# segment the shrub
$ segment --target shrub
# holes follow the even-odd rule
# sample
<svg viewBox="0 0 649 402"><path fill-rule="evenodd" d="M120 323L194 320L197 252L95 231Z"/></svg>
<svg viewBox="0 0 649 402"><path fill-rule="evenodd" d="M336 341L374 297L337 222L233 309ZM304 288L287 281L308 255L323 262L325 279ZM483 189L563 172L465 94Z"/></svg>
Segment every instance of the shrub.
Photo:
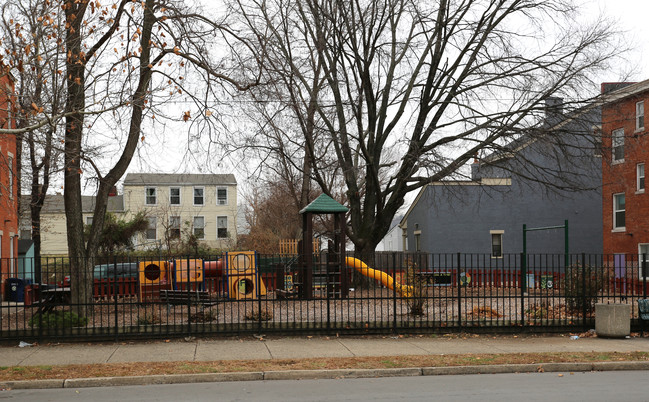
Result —
<svg viewBox="0 0 649 402"><path fill-rule="evenodd" d="M246 320L257 321L268 321L272 320L273 316L273 315L272 311L266 309L262 309L261 312L257 310L254 310L246 312L245 317Z"/></svg>
<svg viewBox="0 0 649 402"><path fill-rule="evenodd" d="M427 284L425 279L422 275L418 275L418 268L416 263L409 259L406 262L406 274L404 279L405 285L409 287L408 295L404 297L408 306L410 314L414 316L423 316L428 305L427 292Z"/></svg>
<svg viewBox="0 0 649 402"><path fill-rule="evenodd" d="M82 327L87 325L88 319L85 317L81 317L75 313L70 311L53 311L35 315L29 320L28 324L32 327L37 328L42 325L42 328L59 328Z"/></svg>
<svg viewBox="0 0 649 402"><path fill-rule="evenodd" d="M567 309L572 313L579 313L583 311L590 313L594 311L595 305L598 299L598 294L602 290L604 283L604 275L598 275L597 269L588 265L583 265L578 263L567 268L565 280L565 296Z"/></svg>
<svg viewBox="0 0 649 402"><path fill-rule="evenodd" d="M136 325L140 326L145 325L150 325L159 324L162 322L159 316L153 311L145 311L143 314L139 315L136 321Z"/></svg>
<svg viewBox="0 0 649 402"><path fill-rule="evenodd" d="M207 310L199 311L189 316L189 322L202 323L215 321L217 318L218 312L210 309Z"/></svg>

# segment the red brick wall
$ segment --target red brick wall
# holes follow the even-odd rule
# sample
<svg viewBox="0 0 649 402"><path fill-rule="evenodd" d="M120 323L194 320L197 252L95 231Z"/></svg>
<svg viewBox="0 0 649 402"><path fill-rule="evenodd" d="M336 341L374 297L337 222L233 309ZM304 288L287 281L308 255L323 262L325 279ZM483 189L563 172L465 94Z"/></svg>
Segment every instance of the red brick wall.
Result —
<svg viewBox="0 0 649 402"><path fill-rule="evenodd" d="M636 167L638 163L645 163L645 172L648 166L649 158L649 91L604 106L602 110L602 131L603 223L603 249L606 254L621 253L638 254L638 243L649 243L649 190L642 193L637 193L636 176ZM617 193L624 193L626 206L625 231L613 231L613 196ZM624 151L624 161L620 163L612 163L611 148L612 144L611 137L612 131L623 127L625 136ZM644 100L645 116L644 130L636 132L636 102Z"/></svg>
<svg viewBox="0 0 649 402"><path fill-rule="evenodd" d="M13 258L18 257L17 241L18 237L18 221L17 204L19 187L16 177L16 139L14 135L0 134L0 231L1 235L0 266L0 295L5 293L5 280L14 273L10 266L11 243L13 243ZM10 120L9 110L11 106L10 100L13 96L13 83L8 75L2 75L0 79L0 128L15 128L14 122ZM9 177L13 177L13 186L9 182Z"/></svg>

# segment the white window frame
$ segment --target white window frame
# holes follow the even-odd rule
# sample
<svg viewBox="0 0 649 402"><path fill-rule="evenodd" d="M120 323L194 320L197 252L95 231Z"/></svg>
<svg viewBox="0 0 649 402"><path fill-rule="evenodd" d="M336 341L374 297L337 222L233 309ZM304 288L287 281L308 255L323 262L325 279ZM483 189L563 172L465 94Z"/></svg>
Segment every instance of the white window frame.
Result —
<svg viewBox="0 0 649 402"><path fill-rule="evenodd" d="M196 206L204 206L205 204L205 187L199 186L194 186L192 192L193 205ZM198 190L199 188L202 192L202 203L199 203L201 204L196 203L196 196L195 191Z"/></svg>
<svg viewBox="0 0 649 402"><path fill-rule="evenodd" d="M644 253L643 252L642 248L644 247L646 248L645 252L647 255L647 272L649 272L649 243L638 243L638 261L639 279L644 279L643 273L642 270L642 258Z"/></svg>
<svg viewBox="0 0 649 402"><path fill-rule="evenodd" d="M8 174L8 183L9 199L13 199L14 197L14 179L15 181L14 172L14 168L13 164L14 160L14 156L12 153L8 153L8 167L9 165Z"/></svg>
<svg viewBox="0 0 649 402"><path fill-rule="evenodd" d="M645 164L643 163L638 163L636 167L636 191L639 193L644 193L646 184L645 183Z"/></svg>
<svg viewBox="0 0 649 402"><path fill-rule="evenodd" d="M490 230L490 252L491 258L498 259L502 259L504 252L504 244L503 240L504 236L504 230ZM494 250L495 245L494 240L495 238L499 238L499 245L500 249L499 251L499 255L495 255Z"/></svg>
<svg viewBox="0 0 649 402"><path fill-rule="evenodd" d="M149 222L147 229L145 233L145 239L148 241L153 241L157 240L157 217L154 216L150 217L152 216L148 217L147 218ZM150 236L150 231L153 230L154 237L152 239Z"/></svg>
<svg viewBox="0 0 649 402"><path fill-rule="evenodd" d="M216 205L228 205L228 188L226 187L217 187L216 190ZM225 198L224 202L221 202L221 200L219 197L219 192L220 190L224 190L225 192Z"/></svg>
<svg viewBox="0 0 649 402"><path fill-rule="evenodd" d="M192 222L192 232L194 236L198 239L202 240L205 239L205 235L206 231L205 230L206 225L205 218L204 216L194 216ZM197 237L196 230L200 228L196 225L196 219L198 218L202 219L203 223L202 230L202 236L198 236Z"/></svg>
<svg viewBox="0 0 649 402"><path fill-rule="evenodd" d="M174 187L169 187L169 205L181 205L182 199L181 192L181 187L173 186ZM172 190L178 190L178 203L173 203L172 200Z"/></svg>
<svg viewBox="0 0 649 402"><path fill-rule="evenodd" d="M625 225L621 226L618 226L617 219L617 213L622 212L624 213L624 219L626 222L626 208L625 193L617 193L613 195L613 231L623 231L627 230ZM617 209L616 201L618 197L618 196L622 196L624 200L624 209Z"/></svg>
<svg viewBox="0 0 649 402"><path fill-rule="evenodd" d="M157 193L157 187L154 187L148 186L146 187L145 188L145 205L157 205L157 198L158 200ZM152 203L149 202L149 197L151 197L149 194L149 190L153 190L153 193L152 197L154 197L154 202Z"/></svg>
<svg viewBox="0 0 649 402"><path fill-rule="evenodd" d="M228 228L228 217L226 216L217 216L216 233L217 239L226 239L229 237ZM225 227L220 227L220 222L221 218L225 218ZM219 229L225 229L225 236L220 236L219 233Z"/></svg>
<svg viewBox="0 0 649 402"><path fill-rule="evenodd" d="M620 128L612 131L611 139L612 163L620 163L624 162L624 144L625 146L624 129ZM616 149L621 149L621 157L618 159Z"/></svg>
<svg viewBox="0 0 649 402"><path fill-rule="evenodd" d="M168 234L169 238L174 239L179 239L181 234L181 217L177 215L172 215L174 216L169 216L169 221ZM173 236L171 235L172 231L177 231L177 236ZM177 225L174 224L174 220L177 221Z"/></svg>
<svg viewBox="0 0 649 402"><path fill-rule="evenodd" d="M640 101L636 103L636 131L640 131L644 130L644 101Z"/></svg>

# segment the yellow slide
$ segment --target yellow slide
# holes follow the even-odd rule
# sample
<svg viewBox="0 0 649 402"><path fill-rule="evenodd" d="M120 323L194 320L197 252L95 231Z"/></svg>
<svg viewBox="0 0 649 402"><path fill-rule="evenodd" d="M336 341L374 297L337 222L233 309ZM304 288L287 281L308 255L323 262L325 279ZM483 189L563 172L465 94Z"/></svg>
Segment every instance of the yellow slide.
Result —
<svg viewBox="0 0 649 402"><path fill-rule="evenodd" d="M388 274L382 271L373 269L367 266L365 263L358 259L351 257L346 257L346 265L351 268L355 269L363 275L375 280L379 281L388 288L395 291L401 296L406 297L410 297L412 292L412 287L407 285L403 285L397 282Z"/></svg>

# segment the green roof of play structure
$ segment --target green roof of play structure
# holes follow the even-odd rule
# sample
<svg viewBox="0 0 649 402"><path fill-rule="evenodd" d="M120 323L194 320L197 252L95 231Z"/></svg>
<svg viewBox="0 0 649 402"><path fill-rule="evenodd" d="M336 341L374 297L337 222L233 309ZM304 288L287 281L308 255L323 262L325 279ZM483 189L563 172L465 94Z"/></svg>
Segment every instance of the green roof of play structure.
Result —
<svg viewBox="0 0 649 402"><path fill-rule="evenodd" d="M309 213L346 213L348 210L348 208L342 205L327 195L326 194L322 194L300 211L300 214Z"/></svg>

